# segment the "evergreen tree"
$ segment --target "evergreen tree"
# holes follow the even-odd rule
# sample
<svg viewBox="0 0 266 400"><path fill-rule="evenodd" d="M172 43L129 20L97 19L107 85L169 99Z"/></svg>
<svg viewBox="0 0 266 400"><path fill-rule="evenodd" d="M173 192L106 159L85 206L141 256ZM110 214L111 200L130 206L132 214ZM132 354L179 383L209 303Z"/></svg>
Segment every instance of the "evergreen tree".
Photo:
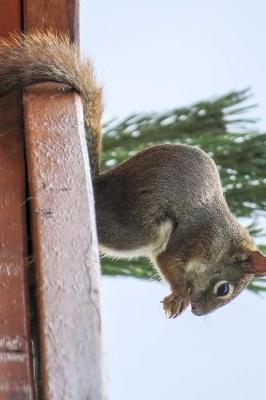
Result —
<svg viewBox="0 0 266 400"><path fill-rule="evenodd" d="M258 131L256 127L256 120L245 117L246 113L255 106L246 104L250 97L249 89L238 92L232 92L213 100L199 102L191 106L172 110L162 113L149 113L133 114L121 121L111 121L105 125L104 130L102 169L107 169L118 164L146 147L160 143L183 143L198 146L212 156L218 167L222 181L227 201L232 212L238 217L248 217L250 231L256 236L262 235L256 224L257 215L266 211L266 179L265 175L266 167L266 134ZM132 276L142 278L151 278L157 276L152 266L146 260L116 261L103 257L102 264L103 274ZM250 286L251 290L258 292L264 289L263 280L255 278Z"/></svg>

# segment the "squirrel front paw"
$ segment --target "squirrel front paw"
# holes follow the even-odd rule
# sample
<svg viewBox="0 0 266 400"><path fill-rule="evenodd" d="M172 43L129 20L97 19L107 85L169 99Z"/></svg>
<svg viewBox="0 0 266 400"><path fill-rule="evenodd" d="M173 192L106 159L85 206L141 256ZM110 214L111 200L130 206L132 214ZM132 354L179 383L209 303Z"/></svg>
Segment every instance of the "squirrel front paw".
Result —
<svg viewBox="0 0 266 400"><path fill-rule="evenodd" d="M189 296L183 296L177 293L171 293L170 295L165 297L161 302L162 304L163 302L163 307L167 317L170 318L175 318L181 314L187 307L189 304Z"/></svg>

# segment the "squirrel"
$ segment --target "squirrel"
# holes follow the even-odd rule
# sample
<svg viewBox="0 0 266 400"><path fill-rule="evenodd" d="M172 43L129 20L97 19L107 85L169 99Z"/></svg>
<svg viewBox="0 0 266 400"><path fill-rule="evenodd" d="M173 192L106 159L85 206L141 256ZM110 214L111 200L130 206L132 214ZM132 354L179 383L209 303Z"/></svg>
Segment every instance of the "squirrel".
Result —
<svg viewBox="0 0 266 400"><path fill-rule="evenodd" d="M254 275L262 275L266 273L266 257L257 248L249 232L240 225L229 210L224 195L217 167L211 157L201 150L193 146L178 144L157 145L147 148L121 164L102 173L98 172L101 147L101 129L102 101L101 88L97 85L90 60L82 60L77 45L71 43L69 38L52 33L35 32L28 34L14 35L8 40L0 39L0 97L13 89L36 83L49 81L67 84L79 94L83 101L85 129L91 166L95 201L97 231L101 253L112 256L124 258L143 256L148 258L170 285L171 294L163 299L163 307L168 317L177 317L190 305L193 313L198 316L207 314L226 304L238 295L249 283Z"/></svg>

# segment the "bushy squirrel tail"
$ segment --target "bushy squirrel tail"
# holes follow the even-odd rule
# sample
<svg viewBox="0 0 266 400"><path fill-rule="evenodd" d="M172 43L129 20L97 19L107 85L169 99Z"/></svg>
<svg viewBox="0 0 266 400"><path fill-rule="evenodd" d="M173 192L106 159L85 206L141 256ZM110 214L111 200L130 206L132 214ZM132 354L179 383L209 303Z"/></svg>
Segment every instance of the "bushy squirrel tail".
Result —
<svg viewBox="0 0 266 400"><path fill-rule="evenodd" d="M0 96L16 88L36 83L49 81L61 83L68 85L81 95L83 101L85 128L91 163L94 176L98 174L100 149L101 145L101 126L102 102L101 90L96 83L91 61L87 59L81 60L77 45L71 43L70 39L66 36L61 36L51 32L46 33L36 32L35 33L25 34L13 35L8 39L0 39Z"/></svg>

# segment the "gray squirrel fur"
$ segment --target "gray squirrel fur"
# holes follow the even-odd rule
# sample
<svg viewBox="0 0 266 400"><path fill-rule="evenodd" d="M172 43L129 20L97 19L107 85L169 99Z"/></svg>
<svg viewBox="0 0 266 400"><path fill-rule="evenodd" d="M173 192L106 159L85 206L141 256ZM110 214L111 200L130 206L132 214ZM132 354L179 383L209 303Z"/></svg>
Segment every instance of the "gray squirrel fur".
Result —
<svg viewBox="0 0 266 400"><path fill-rule="evenodd" d="M171 293L162 301L165 312L170 317L175 317L181 314L190 303L194 315L204 315L226 304L238 295L248 284L254 275L260 275L266 273L266 257L258 251L254 242L248 231L241 226L230 212L224 197L220 179L215 163L204 151L189 145L157 145L140 152L128 160L104 173L98 172L101 144L101 117L102 111L101 90L96 83L91 62L81 60L77 46L71 44L68 38L49 33L36 32L32 34L12 36L9 40L0 40L0 97L15 88L40 82L51 81L67 84L80 94L83 99L85 127L92 172L95 200L97 227L100 249L103 254L124 258L143 256L148 257L170 285Z"/></svg>

